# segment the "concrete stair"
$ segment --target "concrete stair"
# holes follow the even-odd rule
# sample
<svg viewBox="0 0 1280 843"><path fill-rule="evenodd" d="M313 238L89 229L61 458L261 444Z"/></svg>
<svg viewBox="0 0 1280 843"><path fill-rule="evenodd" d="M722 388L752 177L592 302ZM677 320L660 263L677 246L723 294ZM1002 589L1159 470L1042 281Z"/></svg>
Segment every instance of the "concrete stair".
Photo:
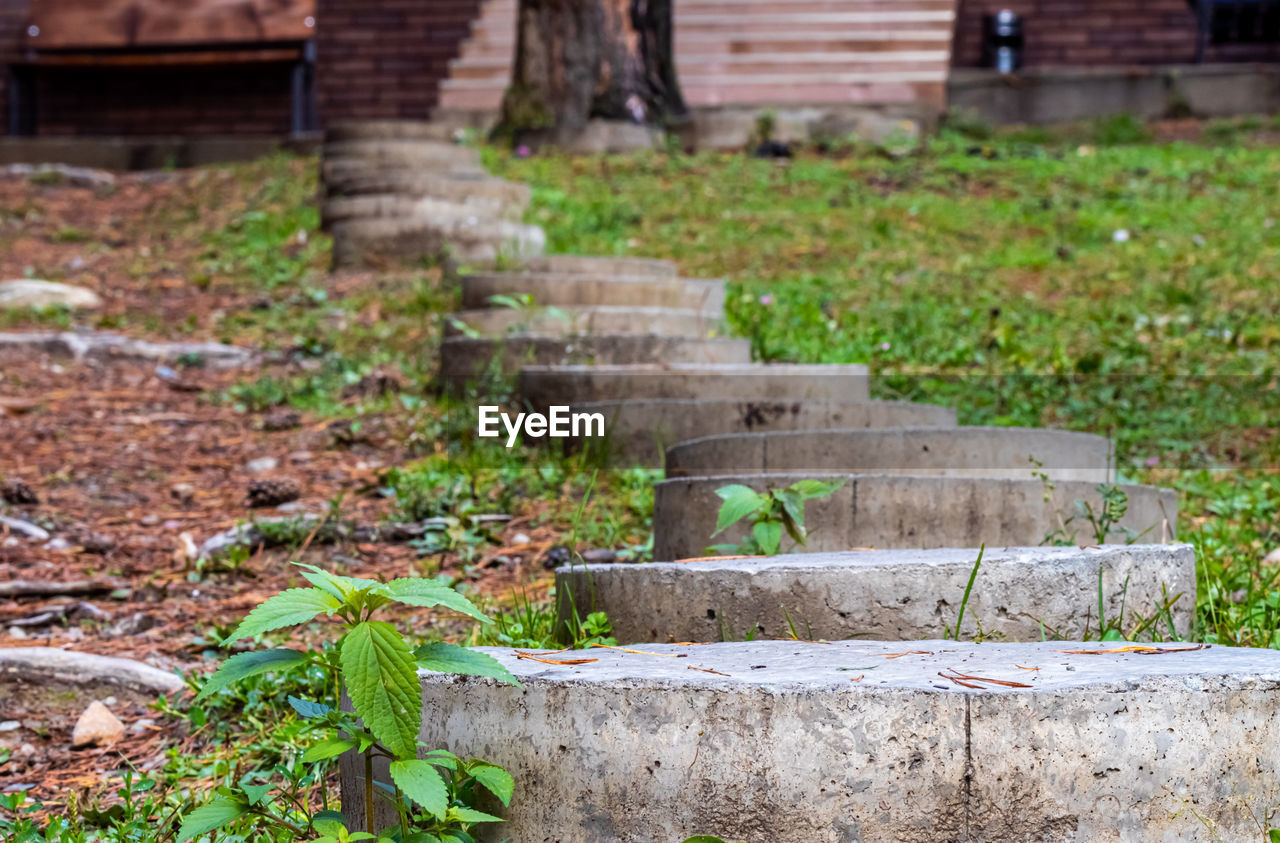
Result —
<svg viewBox="0 0 1280 843"><path fill-rule="evenodd" d="M676 4L674 15L676 63L687 105L695 107L841 103L874 105L916 103L940 108L944 102L956 7L955 0L702 0ZM516 5L512 0L488 0L442 85L439 110L446 112L492 112L499 108L510 77L516 38L515 27Z"/></svg>
<svg viewBox="0 0 1280 843"><path fill-rule="evenodd" d="M672 263L645 259L531 256L516 270L476 272L461 279L462 307L441 344L441 379L454 388L494 371L516 376L516 396L526 408L600 411L608 427L605 456L620 465L666 464L668 478L655 485L654 564L571 565L556 572L560 614L605 609L623 646L563 656L485 648L522 680L520 689L485 678L421 672L423 743L499 763L516 776L517 792L498 833L519 840L644 843L713 833L726 839L810 841L1196 839L1208 824L1224 839L1247 839L1274 800L1280 756L1280 653L1213 646L1085 643L1118 618L1176 639L1192 630L1197 587L1193 548L1172 543L1178 497L1171 490L1124 485L1128 505L1119 526L1143 535L1143 545L1108 545L1076 514L1077 500L1101 513L1103 484L1113 480L1111 446L1104 437L1060 431L956 426L951 408L872 400L862 365L752 364L747 341L718 334L725 294L723 281L684 279ZM449 249L467 246L459 209L505 197L464 153L403 146L437 142L395 129L362 154L359 137L342 136L344 159L364 163L326 168L326 177L350 184L405 184L405 195L332 196L334 229L355 225L427 228ZM740 484L764 493L809 479L843 480L836 492L805 505L809 552L782 556L697 558L715 530L723 485ZM366 786L364 759L348 752L341 762L344 813L362 824ZM395 816L381 803L374 808L376 831L394 825ZM715 538L728 544L746 538L747 524L737 524ZM456 175L487 191L470 198L449 180ZM483 224L519 226L500 214ZM956 635L1002 643L943 641ZM1070 535L1068 547L1037 546Z"/></svg>
<svg viewBox="0 0 1280 843"><path fill-rule="evenodd" d="M1280 687L1280 651L1176 645L1136 652L1105 652L1117 646L1076 640L975 644L933 639L889 642L780 640L688 646L649 643L627 651L602 649L540 656L546 660L585 659L581 664L546 664L505 649L483 648L519 678L520 688L483 678L421 672L424 718L418 740L501 765L515 777L516 794L497 835L568 843L650 843L710 834L729 840L887 843L906 840L987 843L993 841L1200 840L1210 827L1218 840L1255 840L1280 776ZM364 816L363 760L349 752L342 760L343 809L347 818Z"/></svg>

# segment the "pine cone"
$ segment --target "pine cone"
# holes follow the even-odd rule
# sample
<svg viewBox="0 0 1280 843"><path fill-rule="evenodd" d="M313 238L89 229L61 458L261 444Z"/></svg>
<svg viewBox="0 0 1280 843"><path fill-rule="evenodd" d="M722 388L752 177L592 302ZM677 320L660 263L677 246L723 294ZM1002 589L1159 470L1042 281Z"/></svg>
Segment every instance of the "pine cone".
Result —
<svg viewBox="0 0 1280 843"><path fill-rule="evenodd" d="M35 505L39 503L38 497L28 484L20 480L13 479L0 483L0 497L8 504L17 506L22 505Z"/></svg>
<svg viewBox="0 0 1280 843"><path fill-rule="evenodd" d="M301 490L297 481L287 479L270 479L253 481L249 485L247 491L247 506L254 508L276 506L296 500L301 496Z"/></svg>

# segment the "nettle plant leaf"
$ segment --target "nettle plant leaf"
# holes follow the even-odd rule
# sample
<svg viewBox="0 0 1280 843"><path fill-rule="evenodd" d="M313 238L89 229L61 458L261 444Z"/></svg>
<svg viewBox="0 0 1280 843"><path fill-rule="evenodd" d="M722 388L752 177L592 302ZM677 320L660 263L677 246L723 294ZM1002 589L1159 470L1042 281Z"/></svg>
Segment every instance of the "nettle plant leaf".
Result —
<svg viewBox="0 0 1280 843"><path fill-rule="evenodd" d="M331 706L290 695L287 699L290 705L301 717L309 719L325 717L328 713L334 710Z"/></svg>
<svg viewBox="0 0 1280 843"><path fill-rule="evenodd" d="M827 497L842 487L846 481L842 479L824 481L815 479L805 479L795 482L788 490L798 493L804 500Z"/></svg>
<svg viewBox="0 0 1280 843"><path fill-rule="evenodd" d="M439 642L434 642L419 646L413 653L418 668L436 672L472 675L494 678L506 683L520 687L519 681L500 662L488 655L462 646Z"/></svg>
<svg viewBox="0 0 1280 843"><path fill-rule="evenodd" d="M330 759L351 749L355 748L357 742L339 737L329 737L319 741L308 748L302 757L303 761L309 763Z"/></svg>
<svg viewBox="0 0 1280 843"><path fill-rule="evenodd" d="M469 824L489 822L503 822L501 818L473 809L461 806L457 806L449 809L448 815L450 819L454 819Z"/></svg>
<svg viewBox="0 0 1280 843"><path fill-rule="evenodd" d="M179 830L178 839L179 843L215 830L245 815L249 808L248 803L241 798L218 797L187 815Z"/></svg>
<svg viewBox="0 0 1280 843"><path fill-rule="evenodd" d="M783 512L782 524L786 529L791 538L799 544L804 546L806 539L806 533L804 525L804 498L796 491L789 489L775 492L774 497L781 505Z"/></svg>
<svg viewBox="0 0 1280 843"><path fill-rule="evenodd" d="M480 763L469 767L468 772L476 781L501 801L504 806L509 806L514 792L514 779L505 769L486 763Z"/></svg>
<svg viewBox="0 0 1280 843"><path fill-rule="evenodd" d="M331 614L342 606L342 601L331 594L317 588L295 588L283 591L263 603L250 612L226 641L230 642L248 637L254 637L268 631L304 623L323 613Z"/></svg>
<svg viewBox="0 0 1280 843"><path fill-rule="evenodd" d="M400 758L413 757L416 753L416 736L420 727L421 695L413 653L398 630L389 623L378 621L365 621L352 628L340 642L340 661L348 695L356 712L366 727L387 749Z"/></svg>
<svg viewBox="0 0 1280 843"><path fill-rule="evenodd" d="M208 678L195 700L198 701L236 682L248 677L272 671L285 671L307 662L305 653L289 649L268 649L237 654L224 661L215 673Z"/></svg>
<svg viewBox="0 0 1280 843"><path fill-rule="evenodd" d="M782 525L775 521L759 522L753 526L753 536L761 552L765 555L775 555L779 553L782 535Z"/></svg>
<svg viewBox="0 0 1280 843"><path fill-rule="evenodd" d="M340 600L346 601L352 593L362 591L381 584L375 580L349 577L330 573L314 565L294 563L299 567L304 569L303 577L314 586L334 596Z"/></svg>
<svg viewBox="0 0 1280 843"><path fill-rule="evenodd" d="M732 484L717 489L716 493L724 502L721 507L718 516L714 537L741 519L757 512L763 506L763 497L745 485Z"/></svg>
<svg viewBox="0 0 1280 843"><path fill-rule="evenodd" d="M384 584L377 591L398 602L412 606L428 608L438 606L449 608L485 623L493 623L472 602L444 581L424 578L399 578Z"/></svg>
<svg viewBox="0 0 1280 843"><path fill-rule="evenodd" d="M448 806L448 790L440 774L431 764L423 760L414 759L394 761L389 765L390 777L395 784L408 797L438 819L444 819Z"/></svg>

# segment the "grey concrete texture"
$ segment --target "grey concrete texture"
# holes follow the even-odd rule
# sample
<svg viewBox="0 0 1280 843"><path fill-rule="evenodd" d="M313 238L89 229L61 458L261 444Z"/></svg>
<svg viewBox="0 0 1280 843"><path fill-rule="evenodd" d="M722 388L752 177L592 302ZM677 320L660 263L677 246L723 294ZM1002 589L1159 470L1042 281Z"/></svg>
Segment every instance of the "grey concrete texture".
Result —
<svg viewBox="0 0 1280 843"><path fill-rule="evenodd" d="M408 140L446 142L452 142L456 133L454 129L430 121L399 119L380 120L340 121L327 127L324 134L324 139L327 144L332 144L351 141L393 141Z"/></svg>
<svg viewBox="0 0 1280 843"><path fill-rule="evenodd" d="M952 109L971 114L991 124L1049 124L1127 113L1143 119L1159 118L1176 111L1207 117L1271 113L1280 108L1280 67L1262 64L1207 64L1170 66L1033 69L1006 76L989 70L954 68L948 81L948 102Z"/></svg>
<svg viewBox="0 0 1280 843"><path fill-rule="evenodd" d="M605 440L585 441L574 446L595 449L613 463L647 466L667 466L669 477L672 471L666 455L669 447L697 438L765 430L808 430L834 427L847 428L872 427L954 427L956 416L954 409L931 405L886 401L872 401L701 399L626 399L602 402L584 402L571 405L575 411L603 414L606 422Z"/></svg>
<svg viewBox="0 0 1280 843"><path fill-rule="evenodd" d="M478 678L422 673L422 743L503 765L518 783L505 823L482 827L483 839L569 843L666 843L701 833L749 843L874 843L1254 840L1277 799L1280 757L1280 652L1222 647L1163 653L1071 654L1063 650L1099 650L1111 645L1062 641L1027 644L977 644L930 640L892 643L768 641L697 646L645 645L641 653L600 650L566 655L596 660L577 666L549 665L517 657L512 650L485 648L520 678L522 688ZM363 816L361 758L343 757L343 810L349 818ZM988 681L944 679L940 673L1030 685L1006 688Z"/></svg>
<svg viewBox="0 0 1280 843"><path fill-rule="evenodd" d="M429 224L443 217L473 217L521 222L524 206L478 195L459 195L453 199L434 196L418 197L387 194L330 198L322 205L322 225L327 229L338 223L355 219L381 218L411 221L416 219Z"/></svg>
<svg viewBox="0 0 1280 843"><path fill-rule="evenodd" d="M678 267L674 262L660 259L629 257L558 255L545 256L525 262L524 271L535 273L548 273L645 276L668 278L678 278Z"/></svg>
<svg viewBox="0 0 1280 843"><path fill-rule="evenodd" d="M686 289L678 277L666 277L554 272L545 273L525 272L500 273L469 275L462 278L462 308L477 309L491 306L490 297L497 295L516 297L529 296L535 305L563 307L570 306L629 306L683 308L686 302Z"/></svg>
<svg viewBox="0 0 1280 843"><path fill-rule="evenodd" d="M450 143L425 140L351 140L324 144L324 170L348 161L360 164L411 169L438 170L448 171L452 167L471 169L480 167L480 154L478 150Z"/></svg>
<svg viewBox="0 0 1280 843"><path fill-rule="evenodd" d="M690 363L744 363L750 360L750 345L748 340L722 337L710 338L663 335L600 335L560 338L521 334L512 334L500 339L453 337L442 340L440 351L440 374L445 382L454 385L479 378L495 364L502 372L514 374L524 365L545 366L595 363L610 365L651 363L662 360Z"/></svg>
<svg viewBox="0 0 1280 843"><path fill-rule="evenodd" d="M459 215L432 220L373 218L351 219L333 224L330 229L333 239L333 265L340 268L381 267L389 264L439 258L446 255L463 262L489 264L504 258L520 259L538 255L545 247L545 235L541 228L508 221Z"/></svg>
<svg viewBox="0 0 1280 843"><path fill-rule="evenodd" d="M792 625L805 639L855 639L894 641L953 636L960 606L980 549L854 551L720 559L678 563L579 565L556 570L556 587L562 619L592 611L605 611L619 641L707 642L791 636ZM1189 544L985 548L960 626L961 638L1017 641L1098 636L1107 623L1118 621L1125 633L1146 621L1163 635L1168 620L1184 637L1191 631L1197 597L1195 552ZM1104 618L1099 619L1100 577Z"/></svg>
<svg viewBox="0 0 1280 843"><path fill-rule="evenodd" d="M627 366L585 366L525 367L520 373L516 392L531 406L540 409L555 404L663 399L774 402L810 401L849 404L869 401L868 369L862 364L754 364L719 366L701 366L648 364Z"/></svg>
<svg viewBox="0 0 1280 843"><path fill-rule="evenodd" d="M654 307L600 306L566 306L553 308L494 308L467 310L453 313L445 324L445 336L466 335L460 324L486 338L501 338L513 333L521 333L557 337L585 335L615 335L638 334L683 335L698 337L713 336L724 332L719 320L708 319L696 310Z"/></svg>
<svg viewBox="0 0 1280 843"><path fill-rule="evenodd" d="M845 484L827 498L807 501L805 518L809 532L807 550L817 552L869 548L992 547L1038 545L1053 537L1075 544L1103 544L1085 517L1077 511L1076 500L1087 504L1098 514L1104 505L1096 484L1082 481L1059 481L1047 484L1041 480L869 474L827 473L733 474L669 479L655 484L654 529L654 560L667 561L703 556L709 544L737 543L747 535L749 526L743 521L712 539L722 499L714 492L725 485L742 484L760 492L785 488L802 478L843 479ZM1120 486L1128 498L1127 513L1106 540L1124 540L1119 528L1131 529L1142 541L1162 543L1173 538L1177 517L1177 494L1173 490L1137 485Z"/></svg>
<svg viewBox="0 0 1280 843"><path fill-rule="evenodd" d="M700 312L710 317L723 318L726 295L726 286L723 279L686 279L684 281L684 289L683 306Z"/></svg>
<svg viewBox="0 0 1280 843"><path fill-rule="evenodd" d="M810 471L846 471L852 473L893 473L1025 479L1034 471L1054 480L1084 480L1102 483L1112 480L1112 446L1106 437L1059 430L1002 427L882 427L866 429L780 430L713 436L679 443L668 450L665 463L668 477L734 473L768 473Z"/></svg>
<svg viewBox="0 0 1280 843"><path fill-rule="evenodd" d="M509 207L526 208L531 198L531 189L526 185L483 175L360 168L349 168L326 182L325 188L330 198L388 195L407 197L429 197L452 202L465 202L484 199L497 202Z"/></svg>

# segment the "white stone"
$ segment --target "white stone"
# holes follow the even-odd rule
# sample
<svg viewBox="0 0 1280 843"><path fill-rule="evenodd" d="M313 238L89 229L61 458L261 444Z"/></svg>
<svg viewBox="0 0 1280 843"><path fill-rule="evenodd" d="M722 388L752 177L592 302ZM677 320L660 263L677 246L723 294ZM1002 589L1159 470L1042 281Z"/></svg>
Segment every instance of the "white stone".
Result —
<svg viewBox="0 0 1280 843"><path fill-rule="evenodd" d="M101 306L102 302L101 298L91 290L61 283L30 279L21 279L0 282L0 309L18 309L35 308L40 309L59 306L75 309L95 309Z"/></svg>

